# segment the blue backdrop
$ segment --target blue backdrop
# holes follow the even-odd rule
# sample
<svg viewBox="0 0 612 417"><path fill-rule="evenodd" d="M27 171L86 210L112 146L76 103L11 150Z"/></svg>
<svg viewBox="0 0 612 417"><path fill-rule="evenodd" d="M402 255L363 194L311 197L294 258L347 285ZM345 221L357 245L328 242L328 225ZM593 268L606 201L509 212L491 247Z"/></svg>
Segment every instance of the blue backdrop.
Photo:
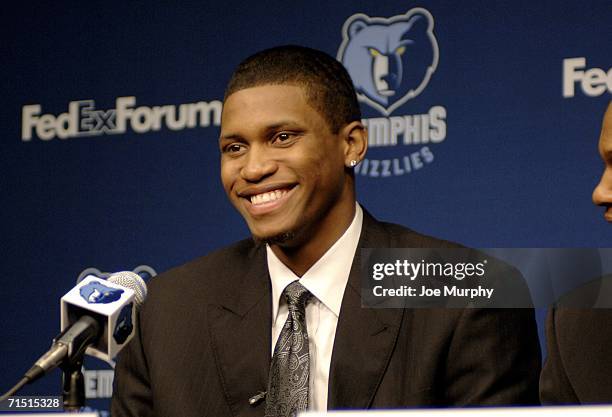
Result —
<svg viewBox="0 0 612 417"><path fill-rule="evenodd" d="M361 88L362 110L373 137L367 164L360 165L357 177L359 201L378 218L403 224L419 231L476 247L610 247L610 231L590 197L603 166L596 151L601 119L612 92L612 4L607 0L489 2L484 0L453 2L430 0L417 2L343 0L331 2L82 2L23 2L2 8L1 25L0 106L2 177L2 337L0 343L0 392L9 388L44 350L59 330L59 298L72 287L83 270L118 271L146 265L160 272L248 235L248 230L225 198L219 182L218 117L225 84L235 66L249 54L274 45L293 43L321 49L343 60ZM104 364L87 362L90 405L105 409L110 373ZM398 24L419 14L414 43L403 48L398 43ZM60 394L58 372L23 392ZM346 58L350 46L369 53ZM351 33L350 23L361 22Z"/></svg>

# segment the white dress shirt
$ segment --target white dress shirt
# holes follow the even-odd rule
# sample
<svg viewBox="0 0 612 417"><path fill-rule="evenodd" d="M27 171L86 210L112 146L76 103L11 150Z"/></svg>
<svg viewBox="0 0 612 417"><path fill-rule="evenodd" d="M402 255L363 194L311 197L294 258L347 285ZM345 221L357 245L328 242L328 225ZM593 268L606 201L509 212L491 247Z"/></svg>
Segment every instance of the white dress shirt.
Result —
<svg viewBox="0 0 612 417"><path fill-rule="evenodd" d="M309 409L319 411L327 411L328 385L331 357L342 300L362 228L363 214L361 207L356 203L355 217L346 231L322 257L300 278L281 262L268 245L267 248L267 261L272 287L272 354L281 331L288 316L288 309L286 301L280 297L288 284L298 279L313 295L306 307L306 321L309 340L310 369L309 390Z"/></svg>

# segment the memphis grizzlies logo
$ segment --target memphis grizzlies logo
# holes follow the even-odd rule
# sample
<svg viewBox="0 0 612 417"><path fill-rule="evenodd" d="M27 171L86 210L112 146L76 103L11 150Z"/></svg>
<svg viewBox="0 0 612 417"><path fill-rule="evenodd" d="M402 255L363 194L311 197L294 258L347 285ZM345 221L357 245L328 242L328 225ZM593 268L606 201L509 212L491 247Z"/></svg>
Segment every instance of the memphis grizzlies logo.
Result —
<svg viewBox="0 0 612 417"><path fill-rule="evenodd" d="M107 286L98 281L92 281L80 288L80 293L81 297L91 304L108 304L119 300L124 290Z"/></svg>
<svg viewBox="0 0 612 417"><path fill-rule="evenodd" d="M354 83L359 99L387 116L404 103L420 94L427 85L438 64L439 53L437 40L433 32L434 22L432 15L424 8L413 8L406 13L388 18L370 17L361 13L355 14L348 18L342 29L343 40L338 51L337 58L347 69Z"/></svg>
<svg viewBox="0 0 612 417"><path fill-rule="evenodd" d="M122 308L117 320L116 326L113 332L113 337L118 344L124 344L128 337L132 332L133 330L132 314L133 308L133 303L130 303Z"/></svg>

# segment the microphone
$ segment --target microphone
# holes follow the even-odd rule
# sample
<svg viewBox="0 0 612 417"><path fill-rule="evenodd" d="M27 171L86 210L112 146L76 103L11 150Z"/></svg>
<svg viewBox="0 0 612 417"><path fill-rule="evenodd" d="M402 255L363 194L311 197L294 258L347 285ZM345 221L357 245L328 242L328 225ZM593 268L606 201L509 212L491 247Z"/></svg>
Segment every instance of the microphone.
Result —
<svg viewBox="0 0 612 417"><path fill-rule="evenodd" d="M72 359L86 354L96 357L113 365L112 359L131 339L135 333L136 312L145 299L147 292L146 285L140 276L130 271L124 271L113 274L106 281L93 275L87 276L61 298L61 332L54 340L51 347L34 365L24 376L29 384L51 370Z"/></svg>

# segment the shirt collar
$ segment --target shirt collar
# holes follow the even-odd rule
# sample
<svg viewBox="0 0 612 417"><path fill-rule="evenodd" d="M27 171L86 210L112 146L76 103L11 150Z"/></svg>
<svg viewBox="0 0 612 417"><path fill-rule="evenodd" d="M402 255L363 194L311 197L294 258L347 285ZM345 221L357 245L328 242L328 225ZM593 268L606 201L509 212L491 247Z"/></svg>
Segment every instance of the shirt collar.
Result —
<svg viewBox="0 0 612 417"><path fill-rule="evenodd" d="M281 262L268 245L266 245L268 270L270 275L272 287L272 317L275 321L278 312L280 297L285 287L290 283L299 279L301 284L309 290L314 296L337 316L339 316L343 295L349 276L361 232L363 220L363 212L360 206L356 203L355 215L351 223L344 233L312 267L300 278Z"/></svg>

